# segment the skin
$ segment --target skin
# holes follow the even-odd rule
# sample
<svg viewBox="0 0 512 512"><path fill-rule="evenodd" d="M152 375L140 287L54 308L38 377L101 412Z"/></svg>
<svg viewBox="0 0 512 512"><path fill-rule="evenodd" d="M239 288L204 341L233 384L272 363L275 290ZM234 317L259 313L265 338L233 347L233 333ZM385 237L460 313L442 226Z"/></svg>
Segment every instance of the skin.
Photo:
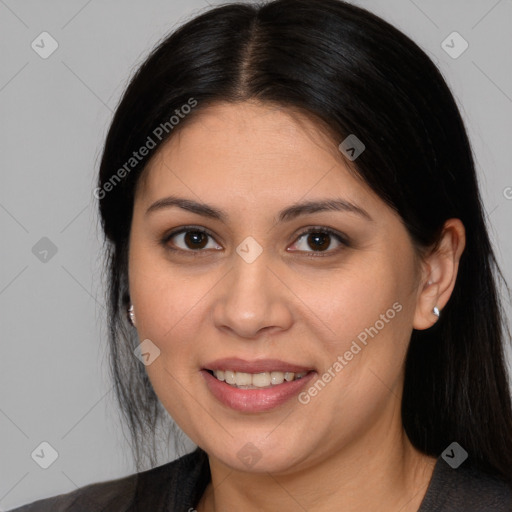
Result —
<svg viewBox="0 0 512 512"><path fill-rule="evenodd" d="M464 227L458 219L447 220L439 247L421 259L398 215L353 173L332 140L311 120L285 110L252 102L211 105L182 126L152 159L136 191L129 249L129 285L140 340L150 339L161 353L146 369L159 399L183 431L208 453L213 478L196 509L200 512L216 510L272 511L312 510L319 511L417 511L426 491L436 461L414 449L404 431L400 413L405 355L413 328L426 330L436 322L433 306L442 310L451 295L464 245ZM199 371L206 363L222 357L238 357L249 360L273 358L314 368L320 377L348 349L360 333L374 324L397 302L403 307L307 405L294 398L265 413L237 412L215 400ZM365 210L372 220L348 210L308 213L288 221L276 223L279 211L297 202L342 198ZM211 219L175 206L146 212L152 204L170 194L215 206L226 213L225 221ZM204 237L203 249L193 249L181 233L162 243L166 234L185 225L209 230L213 237ZM328 235L320 248L301 234L309 227L330 228L349 238L347 245ZM249 235L262 247L262 253L250 264L240 257L235 248ZM249 468L236 454L249 442L256 446L261 459Z"/></svg>

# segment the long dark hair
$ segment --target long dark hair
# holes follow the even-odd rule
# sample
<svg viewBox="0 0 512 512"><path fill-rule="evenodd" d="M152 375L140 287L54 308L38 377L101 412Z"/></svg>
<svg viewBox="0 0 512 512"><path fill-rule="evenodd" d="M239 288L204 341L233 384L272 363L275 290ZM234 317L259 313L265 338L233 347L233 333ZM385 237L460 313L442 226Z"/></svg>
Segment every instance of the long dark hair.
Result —
<svg viewBox="0 0 512 512"><path fill-rule="evenodd" d="M127 275L127 255L135 186L149 159L165 141L210 103L255 100L307 113L319 125L328 126L335 145L354 133L367 147L354 163L357 174L402 218L419 254L436 243L445 220L459 217L466 228L466 244L452 296L434 328L413 332L406 361L402 414L404 428L413 445L425 453L437 457L455 440L468 452L471 462L482 470L512 482L512 406L504 355L504 340L509 337L499 299L498 282L504 282L488 236L470 144L456 103L440 72L423 51L405 35L372 13L339 0L279 0L260 4L230 4L210 9L192 19L161 42L136 72L118 106L106 139L96 192L106 239L111 366L118 402L130 428L137 467L141 467L142 451L154 461L154 432L165 411L155 395L142 364L132 354L138 338L125 319L129 298ZM143 147L151 148L145 156L132 154Z"/></svg>

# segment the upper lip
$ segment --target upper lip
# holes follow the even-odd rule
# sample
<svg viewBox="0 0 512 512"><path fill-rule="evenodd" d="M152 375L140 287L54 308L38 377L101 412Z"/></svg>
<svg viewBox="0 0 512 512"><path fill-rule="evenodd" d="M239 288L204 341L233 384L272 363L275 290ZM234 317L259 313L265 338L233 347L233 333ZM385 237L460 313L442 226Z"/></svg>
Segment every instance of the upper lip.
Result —
<svg viewBox="0 0 512 512"><path fill-rule="evenodd" d="M276 371L300 373L313 370L313 368L299 365L275 359L262 359L249 361L238 358L223 358L208 363L204 365L204 369L211 370L226 370L249 373L259 373Z"/></svg>

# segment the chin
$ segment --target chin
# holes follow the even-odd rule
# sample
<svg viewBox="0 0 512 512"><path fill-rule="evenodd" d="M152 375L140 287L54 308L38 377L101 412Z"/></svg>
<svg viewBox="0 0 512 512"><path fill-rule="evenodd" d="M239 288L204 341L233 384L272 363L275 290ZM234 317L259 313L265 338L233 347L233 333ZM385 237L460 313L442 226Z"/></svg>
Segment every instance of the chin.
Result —
<svg viewBox="0 0 512 512"><path fill-rule="evenodd" d="M273 443L263 437L263 441L259 443L252 441L246 435L243 439L235 440L230 440L223 451L219 451L218 445L208 453L219 460L225 465L236 471L252 473L286 473L296 469L297 465L307 457L303 452L304 448L303 444L296 446L291 443L288 445L284 445L283 440L276 438ZM252 438L254 440L256 436Z"/></svg>

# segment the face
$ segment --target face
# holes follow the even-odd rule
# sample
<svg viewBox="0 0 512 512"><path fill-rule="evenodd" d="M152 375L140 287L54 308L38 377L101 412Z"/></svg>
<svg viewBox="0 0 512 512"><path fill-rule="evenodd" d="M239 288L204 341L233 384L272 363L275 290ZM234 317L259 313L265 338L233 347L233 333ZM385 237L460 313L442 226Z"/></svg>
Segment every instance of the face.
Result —
<svg viewBox="0 0 512 512"><path fill-rule="evenodd" d="M399 217L348 168L336 146L312 121L279 109L255 103L218 104L202 111L167 142L152 159L136 192L129 250L129 284L139 337L156 357L145 367L157 395L173 419L193 441L222 463L239 470L286 472L306 467L334 453L347 452L364 439L366 450L374 451L394 427L401 428L400 413L404 360L410 337L419 288L420 270L414 247Z"/></svg>

